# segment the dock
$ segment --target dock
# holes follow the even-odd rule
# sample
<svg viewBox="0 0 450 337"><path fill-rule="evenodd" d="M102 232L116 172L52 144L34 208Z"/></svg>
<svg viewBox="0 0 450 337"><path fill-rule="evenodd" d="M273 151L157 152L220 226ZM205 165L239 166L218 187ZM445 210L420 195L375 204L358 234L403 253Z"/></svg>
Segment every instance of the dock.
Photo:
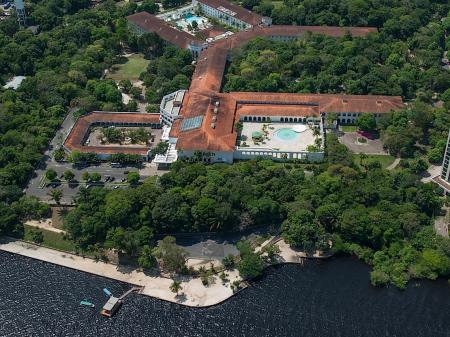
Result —
<svg viewBox="0 0 450 337"><path fill-rule="evenodd" d="M134 286L119 297L119 300L122 300L131 293L135 291L138 293L141 292L144 287L142 286Z"/></svg>
<svg viewBox="0 0 450 337"><path fill-rule="evenodd" d="M111 295L106 303L103 307L101 313L104 316L109 318L113 316L119 309L121 306L123 302L124 298L134 291L139 292L144 288L139 286L134 286L119 297L114 297L111 293Z"/></svg>

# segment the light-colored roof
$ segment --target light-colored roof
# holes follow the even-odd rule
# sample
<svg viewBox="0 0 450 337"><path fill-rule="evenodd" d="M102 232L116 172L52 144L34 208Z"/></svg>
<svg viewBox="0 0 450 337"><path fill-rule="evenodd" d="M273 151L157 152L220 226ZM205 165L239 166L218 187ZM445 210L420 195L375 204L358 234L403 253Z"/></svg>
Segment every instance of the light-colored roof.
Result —
<svg viewBox="0 0 450 337"><path fill-rule="evenodd" d="M226 14L230 14L234 13L234 15L229 15L239 20L247 23L253 26L256 26L262 23L262 16L255 13L240 6L234 4L225 0L197 0L201 3L204 3L210 7L214 8L226 13L223 9L230 11Z"/></svg>
<svg viewBox="0 0 450 337"><path fill-rule="evenodd" d="M19 87L22 82L26 77L24 76L14 76L11 80L4 85L5 90L10 88L15 90Z"/></svg>
<svg viewBox="0 0 450 337"><path fill-rule="evenodd" d="M108 300L103 307L104 310L111 312L118 301L119 303L119 298L117 298L113 296L111 296Z"/></svg>

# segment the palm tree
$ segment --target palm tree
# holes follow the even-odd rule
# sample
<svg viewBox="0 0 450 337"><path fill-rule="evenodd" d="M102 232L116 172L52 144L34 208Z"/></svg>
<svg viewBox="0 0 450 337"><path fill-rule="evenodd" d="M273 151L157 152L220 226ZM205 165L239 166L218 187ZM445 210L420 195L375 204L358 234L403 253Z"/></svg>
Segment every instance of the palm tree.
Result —
<svg viewBox="0 0 450 337"><path fill-rule="evenodd" d="M170 290L178 296L178 292L181 290L182 290L181 282L179 281L173 280L172 284L170 286Z"/></svg>
<svg viewBox="0 0 450 337"><path fill-rule="evenodd" d="M85 202L87 201L89 195L89 191L86 187L82 186L79 189L77 196L77 197L81 199Z"/></svg>
<svg viewBox="0 0 450 337"><path fill-rule="evenodd" d="M360 166L365 167L364 162L364 160L368 159L368 158L367 154L363 153L360 153L359 157L360 159Z"/></svg>
<svg viewBox="0 0 450 337"><path fill-rule="evenodd" d="M49 191L49 195L58 205L63 196L63 192L60 190L56 189Z"/></svg>

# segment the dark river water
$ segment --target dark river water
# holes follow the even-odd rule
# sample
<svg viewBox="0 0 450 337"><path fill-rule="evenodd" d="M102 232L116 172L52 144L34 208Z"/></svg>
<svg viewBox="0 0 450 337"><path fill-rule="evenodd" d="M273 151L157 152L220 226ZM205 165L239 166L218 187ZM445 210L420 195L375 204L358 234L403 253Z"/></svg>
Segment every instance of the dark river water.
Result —
<svg viewBox="0 0 450 337"><path fill-rule="evenodd" d="M108 287L116 296L129 289L130 285L0 251L0 336L215 336L339 336L346 337L411 336L450 337L450 285L444 280L432 282L413 282L404 292L393 288L381 289L370 287L368 267L353 258L341 258L319 263L309 261L305 266L285 265L269 269L261 280L223 304L208 308L188 308L136 294L127 297L122 308L114 318L106 319L100 316L98 309L106 300L101 288ZM96 310L79 306L79 301L87 297L97 305Z"/></svg>

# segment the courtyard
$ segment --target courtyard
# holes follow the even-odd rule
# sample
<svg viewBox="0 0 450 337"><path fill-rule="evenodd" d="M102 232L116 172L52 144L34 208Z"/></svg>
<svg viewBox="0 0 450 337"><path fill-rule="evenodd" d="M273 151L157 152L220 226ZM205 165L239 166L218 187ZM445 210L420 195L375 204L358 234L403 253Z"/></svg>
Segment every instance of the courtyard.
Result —
<svg viewBox="0 0 450 337"><path fill-rule="evenodd" d="M272 123L250 122L244 122L241 133L240 142L240 147L246 147L262 149L267 149L279 151L296 152L307 151L308 146L314 146L316 139L320 137L315 134L314 130L306 124L300 123Z"/></svg>
<svg viewBox="0 0 450 337"><path fill-rule="evenodd" d="M198 30L199 31L207 29L211 27L211 25L206 17L200 16L195 15L195 14L190 13L185 15L175 22L175 24L179 29L184 31L190 33L194 30ZM193 23L195 22L196 24Z"/></svg>
<svg viewBox="0 0 450 337"><path fill-rule="evenodd" d="M150 148L157 145L161 140L162 133L162 129L158 129L147 127L110 127L117 131L121 131L125 134L142 129L150 134L149 138L145 142L139 141L135 142L131 137L124 137L124 140L121 142L105 142L102 136L103 136L102 127L96 127L91 129L84 146L99 147L121 147L125 148L130 147L137 148L135 147Z"/></svg>

